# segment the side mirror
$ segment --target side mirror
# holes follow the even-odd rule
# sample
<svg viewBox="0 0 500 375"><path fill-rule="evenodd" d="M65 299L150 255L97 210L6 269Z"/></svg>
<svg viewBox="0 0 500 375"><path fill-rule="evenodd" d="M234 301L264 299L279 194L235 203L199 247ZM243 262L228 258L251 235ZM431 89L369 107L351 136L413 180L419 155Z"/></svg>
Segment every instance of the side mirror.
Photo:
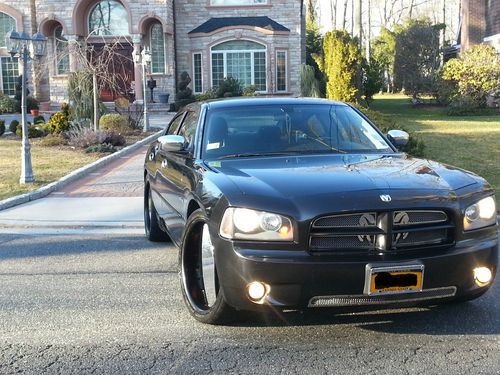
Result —
<svg viewBox="0 0 500 375"><path fill-rule="evenodd" d="M160 143L160 147L162 151L169 152L181 152L185 150L185 140L183 136L175 135L165 135L167 136L162 136L158 138L158 142Z"/></svg>
<svg viewBox="0 0 500 375"><path fill-rule="evenodd" d="M404 146L408 143L409 139L409 135L407 132L400 130L390 130L387 135L388 138L391 143L397 148L403 147Z"/></svg>

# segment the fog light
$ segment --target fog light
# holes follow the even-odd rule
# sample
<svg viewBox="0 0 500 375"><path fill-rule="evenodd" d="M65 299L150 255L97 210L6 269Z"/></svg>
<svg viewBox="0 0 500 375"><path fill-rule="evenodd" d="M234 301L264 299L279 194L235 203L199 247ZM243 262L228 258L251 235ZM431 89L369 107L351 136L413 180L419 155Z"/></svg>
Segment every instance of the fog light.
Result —
<svg viewBox="0 0 500 375"><path fill-rule="evenodd" d="M477 285L480 286L484 286L491 282L492 277L492 273L490 269L486 267L478 267L473 270L474 275L474 279Z"/></svg>
<svg viewBox="0 0 500 375"><path fill-rule="evenodd" d="M261 282L255 281L253 281L247 285L247 292L250 299L254 302L258 302L263 300L265 296L269 293L269 286Z"/></svg>

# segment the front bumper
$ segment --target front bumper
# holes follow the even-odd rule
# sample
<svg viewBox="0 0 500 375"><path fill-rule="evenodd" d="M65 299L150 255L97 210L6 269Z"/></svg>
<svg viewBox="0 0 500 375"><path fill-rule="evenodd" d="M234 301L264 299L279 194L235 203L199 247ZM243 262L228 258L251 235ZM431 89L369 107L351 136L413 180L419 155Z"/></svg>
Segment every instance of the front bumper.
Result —
<svg viewBox="0 0 500 375"><path fill-rule="evenodd" d="M216 257L219 277L227 303L240 310L259 310L266 306L281 309L304 309L310 307L355 306L382 306L387 305L428 303L445 298L458 298L483 294L492 284L494 279L487 286L479 287L475 283L472 270L476 267L485 266L489 267L495 276L498 260L498 239L497 234L458 242L453 247L420 256L413 254L386 255L382 258L370 257L352 259L323 255L312 255L306 251L266 250L238 246L234 243L220 239L216 245L218 249ZM376 267L395 265L415 264L417 262L424 265L423 291L382 296L368 296L364 292L366 264ZM271 289L263 304L257 304L250 301L246 293L246 285L252 281L260 281L269 285Z"/></svg>

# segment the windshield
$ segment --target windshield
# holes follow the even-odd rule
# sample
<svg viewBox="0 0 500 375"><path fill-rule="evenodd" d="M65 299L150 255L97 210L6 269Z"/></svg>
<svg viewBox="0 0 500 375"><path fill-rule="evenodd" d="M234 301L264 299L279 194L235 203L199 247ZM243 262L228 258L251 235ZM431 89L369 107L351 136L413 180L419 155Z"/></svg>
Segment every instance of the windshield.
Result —
<svg viewBox="0 0 500 375"><path fill-rule="evenodd" d="M251 106L213 110L209 112L203 137L203 158L224 158L265 155L331 153L379 153L392 152L392 149L377 131L355 111L351 107L338 105L290 105L284 106L271 105L267 106Z"/></svg>

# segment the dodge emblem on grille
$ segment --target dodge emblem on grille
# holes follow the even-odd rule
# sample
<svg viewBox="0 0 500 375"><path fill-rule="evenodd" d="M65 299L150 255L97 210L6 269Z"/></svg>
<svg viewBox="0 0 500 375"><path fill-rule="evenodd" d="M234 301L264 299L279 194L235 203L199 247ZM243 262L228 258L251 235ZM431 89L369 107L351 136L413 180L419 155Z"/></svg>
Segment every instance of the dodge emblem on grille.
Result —
<svg viewBox="0 0 500 375"><path fill-rule="evenodd" d="M376 216L370 213L366 213L360 216L359 223L360 227L372 227L376 225ZM375 242L375 236L369 235L358 235L358 239L361 243L366 242L373 245Z"/></svg>
<svg viewBox="0 0 500 375"><path fill-rule="evenodd" d="M410 219L408 213L406 212L401 211L396 214L395 215L393 220L395 225L406 225L410 224ZM408 237L409 233L408 232L404 232L402 233L398 233L394 239L394 243L397 244L400 240L404 240Z"/></svg>
<svg viewBox="0 0 500 375"><path fill-rule="evenodd" d="M391 202L392 199L390 195L380 195L380 199L384 202Z"/></svg>

